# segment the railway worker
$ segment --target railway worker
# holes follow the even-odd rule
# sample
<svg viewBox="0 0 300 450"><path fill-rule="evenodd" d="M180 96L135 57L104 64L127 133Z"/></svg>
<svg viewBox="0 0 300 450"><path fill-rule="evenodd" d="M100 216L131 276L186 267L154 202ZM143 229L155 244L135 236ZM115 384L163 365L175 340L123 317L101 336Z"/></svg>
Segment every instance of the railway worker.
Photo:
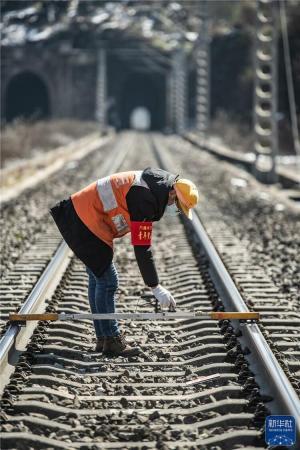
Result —
<svg viewBox="0 0 300 450"><path fill-rule="evenodd" d="M92 313L115 313L115 294L118 287L118 275L113 260L113 240L122 236L131 231L131 242L134 247L135 256L145 284L151 288L154 295L161 307L175 309L176 303L171 293L160 284L152 254L151 247L152 222L160 220L164 214L173 215L182 212L190 218L192 217L192 209L198 203L198 192L196 187L190 180L182 179L164 170L151 168L147 168L143 171L136 171L117 173L100 179L72 195L68 200L64 200L53 207L50 211L64 239L75 254L85 265L89 277L88 296ZM102 352L106 355L119 356L130 356L138 354L139 348L128 345L124 336L120 331L116 320L95 320L94 324L97 341L95 351Z"/></svg>

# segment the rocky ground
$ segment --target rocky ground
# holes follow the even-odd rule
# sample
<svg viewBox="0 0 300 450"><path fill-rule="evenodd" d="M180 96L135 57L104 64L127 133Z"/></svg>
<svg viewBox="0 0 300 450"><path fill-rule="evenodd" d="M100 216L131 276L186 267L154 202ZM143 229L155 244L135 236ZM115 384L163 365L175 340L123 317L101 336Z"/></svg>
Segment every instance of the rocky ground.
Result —
<svg viewBox="0 0 300 450"><path fill-rule="evenodd" d="M220 328L217 321L165 321L122 322L121 326L129 340L142 348L142 355L129 358L108 358L93 352L95 337L92 322L84 321L65 323L40 323L17 371L5 393L3 416L4 420L2 442L3 448L70 448L77 443L83 449L93 448L99 449L116 442L117 448L132 449L192 449L229 450L250 446L254 449L262 449L264 445L262 437L262 414L267 412L259 394L253 395L249 388L253 383L249 378L251 373L241 352L238 360L227 339L237 339L226 326ZM161 221L155 228L155 256L162 284L171 289L177 300L179 309L198 308L210 309L215 293L209 282L205 267L200 267L192 255L182 224L176 219ZM144 286L127 237L117 242L115 260L119 273L118 312L154 310L148 287ZM87 275L82 264L73 259L49 306L49 311L88 312L87 291ZM197 379L210 375L218 375L213 380L193 382ZM249 377L248 386L243 388Z"/></svg>
<svg viewBox="0 0 300 450"><path fill-rule="evenodd" d="M79 162L77 161L67 163L63 170L47 179L45 183L41 183L36 187L25 191L20 196L6 204L2 205L0 221L1 231L1 257L0 273L3 275L6 270L11 268L25 250L30 248L33 242L54 224L49 212L49 208L53 206L56 202L69 197L72 193L77 191L87 183L91 182L98 178L98 167L102 164L105 153L109 148L105 145L91 155L89 155L82 161L79 169Z"/></svg>
<svg viewBox="0 0 300 450"><path fill-rule="evenodd" d="M222 212L224 221L232 231L246 246L256 264L265 270L284 294L292 301L299 301L300 283L300 211L291 209L277 198L272 196L271 191L256 182L251 176L241 169L234 167L229 164L221 162L205 152L201 151L189 143L174 137L169 137L167 142L173 156L178 159L178 165L181 175L186 177L190 176L200 189L200 201L198 210L201 216L201 193L203 193L207 202L215 206Z"/></svg>
<svg viewBox="0 0 300 450"><path fill-rule="evenodd" d="M300 247L299 214L291 210L277 200L273 200L270 194L261 191L259 185L252 180L250 176L243 171L218 161L207 153L201 152L190 144L171 136L167 141L174 157L178 158L178 167L182 175L192 177L209 202L213 202L222 212L224 220L233 231L236 236L245 242L258 266L263 267L283 292L288 295L291 300L295 300L299 294L300 286ZM29 247L36 238L38 234L44 232L52 221L48 213L49 207L59 200L65 198L84 184L85 180L89 182L97 178L97 164L101 163L107 147L100 151L87 157L79 172L76 165L68 164L64 171L52 177L31 194L27 192L11 203L2 208L1 219L1 242L2 266L1 271L11 266L25 249ZM90 169L90 161L93 162L93 170ZM198 211L201 213L201 197ZM140 162L133 165L140 164L139 168L143 168Z"/></svg>
<svg viewBox="0 0 300 450"><path fill-rule="evenodd" d="M4 432L12 434L5 437L5 448L36 448L40 446L63 448L73 442L96 442L96 448L101 448L101 443L107 441L129 442L135 448L134 442L153 442L156 448L184 448L184 443L192 441L198 449L200 441L213 450L240 448L248 445L262 449L261 426L267 411L242 354L237 354L237 339L228 326L222 326L220 335L218 323L207 323L197 329L193 324L180 324L175 328L168 323L138 324L132 323L125 325L130 339L142 346L143 356L125 362L121 359L112 361L93 354L94 338L92 324L80 323L60 326L40 324L17 373L16 381L7 392L10 403L6 403ZM299 241L292 239L296 232L298 215L265 193L243 172L222 163L177 138L171 137L165 139L176 161L179 174L194 179L200 190L199 213L210 206L223 215L224 223L242 243L256 263L268 273L291 301L295 301L299 280L296 275L296 266L299 262ZM24 249L45 232L51 221L47 214L49 206L97 177L98 165L105 154L105 148L100 152L89 156L77 166L69 168L48 180L30 195L24 194L15 203L4 208L5 270L12 266ZM196 263L187 244L181 224L176 217L169 222L164 219L155 226L153 245L160 279L163 285L173 291L180 310L191 306L210 309L217 297L205 269ZM140 301L140 295L147 292L137 268L128 237L117 242L115 259L120 275L119 303L122 310L149 310L150 306ZM82 265L75 260L51 302L51 308L60 311L88 311L86 274ZM137 150L125 162L121 170L140 169L154 164L150 143L141 133L135 136L133 148ZM199 375L215 373L220 372L220 379L212 384L187 388L183 383ZM247 382L247 388L241 396L240 385ZM24 433L16 440L12 433ZM19 215L24 215L20 226ZM16 236L20 235L18 247ZM224 414L225 425L221 423Z"/></svg>

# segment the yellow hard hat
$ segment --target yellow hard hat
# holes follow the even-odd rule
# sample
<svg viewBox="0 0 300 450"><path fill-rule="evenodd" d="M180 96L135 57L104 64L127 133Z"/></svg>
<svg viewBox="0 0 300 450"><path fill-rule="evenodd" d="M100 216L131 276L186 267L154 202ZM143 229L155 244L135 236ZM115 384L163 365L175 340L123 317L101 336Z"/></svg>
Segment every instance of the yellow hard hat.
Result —
<svg viewBox="0 0 300 450"><path fill-rule="evenodd" d="M179 206L187 217L192 220L192 209L197 205L199 198L198 192L197 188L193 182L187 179L178 179L173 186L176 192L177 197L179 204Z"/></svg>

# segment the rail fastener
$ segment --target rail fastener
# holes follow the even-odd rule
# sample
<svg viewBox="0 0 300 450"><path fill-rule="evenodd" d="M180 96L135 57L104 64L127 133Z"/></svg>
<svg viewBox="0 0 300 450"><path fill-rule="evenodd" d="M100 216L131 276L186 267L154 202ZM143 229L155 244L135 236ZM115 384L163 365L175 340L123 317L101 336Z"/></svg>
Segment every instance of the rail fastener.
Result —
<svg viewBox="0 0 300 450"><path fill-rule="evenodd" d="M223 319L234 320L239 320L245 322L256 322L261 318L258 312L209 312L193 311L175 311L173 312L165 311L160 312L138 313L107 313L103 314L81 313L72 314L60 313L24 314L10 313L8 321L22 325L28 321L58 321L81 320L108 320L117 319L142 320L180 319L225 320Z"/></svg>

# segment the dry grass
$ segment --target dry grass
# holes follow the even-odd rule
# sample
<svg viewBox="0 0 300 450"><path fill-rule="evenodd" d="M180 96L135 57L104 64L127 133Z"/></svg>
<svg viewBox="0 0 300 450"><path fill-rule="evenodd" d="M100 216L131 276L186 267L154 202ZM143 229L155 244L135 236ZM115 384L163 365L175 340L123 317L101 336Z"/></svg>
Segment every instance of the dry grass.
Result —
<svg viewBox="0 0 300 450"><path fill-rule="evenodd" d="M253 152L254 148L254 141L253 134L251 128L243 124L235 122L234 120L229 117L227 113L223 111L219 111L214 119L212 120L210 128L210 134L221 138L225 145L226 145L232 150L236 150L240 152Z"/></svg>
<svg viewBox="0 0 300 450"><path fill-rule="evenodd" d="M219 111L214 119L211 121L210 134L221 138L224 144L228 146L232 150L236 150L240 152L254 152L254 135L252 127L234 120L224 111ZM278 155L295 155L294 145L292 135L291 124L287 118L284 118L278 121ZM298 121L300 125L300 115Z"/></svg>
<svg viewBox="0 0 300 450"><path fill-rule="evenodd" d="M21 121L17 121L4 127L1 132L1 167L5 167L9 164L22 159L29 159L45 151L51 150L60 146L67 144L73 140L84 136L98 130L98 126L96 122L89 122L67 119L62 120L40 121L32 123Z"/></svg>

